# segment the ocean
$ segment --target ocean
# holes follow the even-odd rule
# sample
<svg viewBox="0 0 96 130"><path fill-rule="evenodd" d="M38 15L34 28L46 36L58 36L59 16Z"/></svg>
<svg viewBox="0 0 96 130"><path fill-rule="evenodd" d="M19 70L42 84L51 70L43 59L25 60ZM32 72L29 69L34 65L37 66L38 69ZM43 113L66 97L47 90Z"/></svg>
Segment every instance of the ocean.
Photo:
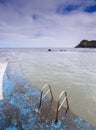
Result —
<svg viewBox="0 0 96 130"><path fill-rule="evenodd" d="M46 48L35 48L33 49L29 48L25 48L21 49L19 48L17 49L0 49L0 63L2 63L9 62L7 63L11 64L14 62L18 62L25 76L32 86L34 86L41 90L41 89L46 83L51 85L53 93L55 100L58 100L59 95L63 90L67 92L69 103L70 109L76 114L87 121L96 126L96 49L90 49L66 48L53 48L52 51L48 51L48 49Z"/></svg>

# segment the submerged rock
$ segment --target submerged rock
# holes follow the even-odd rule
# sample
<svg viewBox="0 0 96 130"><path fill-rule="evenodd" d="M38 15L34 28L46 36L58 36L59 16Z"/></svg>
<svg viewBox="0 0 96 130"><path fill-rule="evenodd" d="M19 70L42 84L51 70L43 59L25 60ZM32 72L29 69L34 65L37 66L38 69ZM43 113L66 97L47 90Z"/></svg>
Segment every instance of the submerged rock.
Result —
<svg viewBox="0 0 96 130"><path fill-rule="evenodd" d="M96 48L96 40L89 41L87 40L83 40L79 43L81 44L79 44L74 48Z"/></svg>

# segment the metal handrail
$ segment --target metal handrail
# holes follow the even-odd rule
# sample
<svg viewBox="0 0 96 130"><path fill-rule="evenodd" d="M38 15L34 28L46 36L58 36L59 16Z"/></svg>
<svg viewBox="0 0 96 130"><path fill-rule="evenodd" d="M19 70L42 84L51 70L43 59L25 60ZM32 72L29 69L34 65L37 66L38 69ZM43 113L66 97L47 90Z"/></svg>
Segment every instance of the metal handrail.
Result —
<svg viewBox="0 0 96 130"><path fill-rule="evenodd" d="M61 108L65 101L66 101L67 106L66 113L69 108L69 105L67 96L67 92L63 91L62 91L59 96L57 105L57 109L56 114L55 123L59 122L58 121L58 114ZM60 103L61 99L61 98L64 94L64 98L62 102L63 103Z"/></svg>
<svg viewBox="0 0 96 130"><path fill-rule="evenodd" d="M47 96L49 92L51 94L51 100L53 99L53 94L52 94L51 86L47 84L46 84L42 87L42 90L41 89L40 102L39 102L39 106L38 109L41 108L41 105L42 105L42 100L45 96ZM44 91L43 91L46 87L49 87L49 89L47 90L47 92L44 94ZM44 95L43 94L44 94Z"/></svg>

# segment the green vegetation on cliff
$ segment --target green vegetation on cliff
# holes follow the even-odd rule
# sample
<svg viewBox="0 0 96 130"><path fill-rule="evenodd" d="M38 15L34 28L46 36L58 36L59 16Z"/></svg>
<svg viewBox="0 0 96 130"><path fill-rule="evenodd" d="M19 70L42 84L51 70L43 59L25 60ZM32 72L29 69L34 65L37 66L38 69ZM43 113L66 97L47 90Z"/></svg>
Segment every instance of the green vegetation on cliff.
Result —
<svg viewBox="0 0 96 130"><path fill-rule="evenodd" d="M74 48L96 48L96 40L89 41L87 40L83 40L79 43L81 44L79 44Z"/></svg>

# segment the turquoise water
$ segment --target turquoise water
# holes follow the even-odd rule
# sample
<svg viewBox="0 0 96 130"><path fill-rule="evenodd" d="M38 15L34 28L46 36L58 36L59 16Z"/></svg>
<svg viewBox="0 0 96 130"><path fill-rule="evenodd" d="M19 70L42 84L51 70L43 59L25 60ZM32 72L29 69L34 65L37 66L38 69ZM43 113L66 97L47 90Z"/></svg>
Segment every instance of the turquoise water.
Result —
<svg viewBox="0 0 96 130"><path fill-rule="evenodd" d="M0 62L8 61L11 65L13 61L14 62L19 61L19 65L20 64L22 69L25 76L30 82L31 85L36 87L40 89L47 83L51 85L54 95L55 99L57 100L60 93L63 90L67 91L68 95L69 102L70 108L73 112L87 121L95 125L96 127L96 49L79 49L75 48L77 49L62 49L65 51L60 51L60 49L53 49L53 51L49 52L45 49L1 49L0 52Z"/></svg>

